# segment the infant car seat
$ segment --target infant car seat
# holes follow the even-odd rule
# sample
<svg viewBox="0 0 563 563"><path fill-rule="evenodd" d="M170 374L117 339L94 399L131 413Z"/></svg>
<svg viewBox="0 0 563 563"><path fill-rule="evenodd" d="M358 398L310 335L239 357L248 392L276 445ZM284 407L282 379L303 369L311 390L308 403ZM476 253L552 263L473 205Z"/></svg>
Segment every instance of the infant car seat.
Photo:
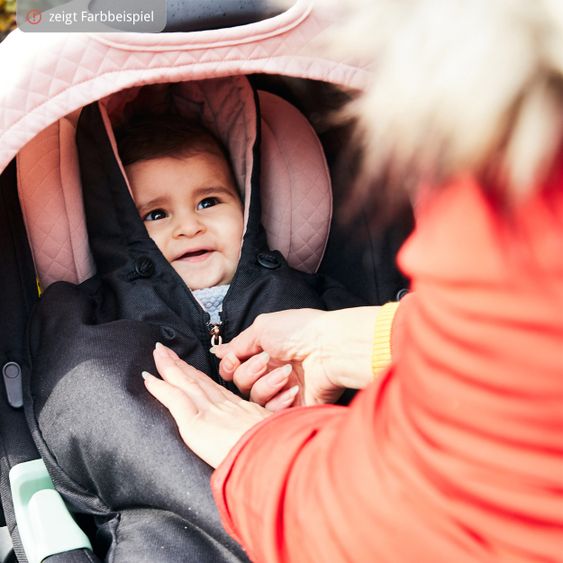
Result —
<svg viewBox="0 0 563 563"><path fill-rule="evenodd" d="M117 120L124 103L147 85L191 84L214 80L216 85L249 83L258 98L261 111L260 129L263 220L270 247L279 250L296 270L329 272L373 305L393 299L406 285L393 263L394 253L410 226L408 222L391 231L375 234L366 220L355 224L357 239L342 235L332 220L331 184L336 194L342 194L348 185L330 182L337 151L347 139L347 128L328 125L327 115L368 82L368 70L349 61L332 61L310 53L308 43L329 31L332 16L318 11L309 0L298 0L288 10L275 14L261 10L259 17L246 14L243 22L232 20L229 28L208 14L198 21L197 11L190 10L191 17L178 18L167 27L174 33L156 34L13 34L0 46L0 59L8 77L0 92L3 112L0 118L1 251L6 265L2 288L2 358L4 387L0 416L3 449L0 488L8 528L19 561L95 560L88 537L72 525L27 433L21 410L21 373L27 369L23 336L29 311L37 295L35 279L43 290L58 279L78 283L92 276L94 268L88 245L81 196L79 167L74 132L82 108L98 100L105 121ZM248 141L230 145L234 165L244 179L250 175ZM230 118L227 95L216 104L217 117ZM53 514L68 523L53 525ZM239 128L249 116L238 118Z"/></svg>

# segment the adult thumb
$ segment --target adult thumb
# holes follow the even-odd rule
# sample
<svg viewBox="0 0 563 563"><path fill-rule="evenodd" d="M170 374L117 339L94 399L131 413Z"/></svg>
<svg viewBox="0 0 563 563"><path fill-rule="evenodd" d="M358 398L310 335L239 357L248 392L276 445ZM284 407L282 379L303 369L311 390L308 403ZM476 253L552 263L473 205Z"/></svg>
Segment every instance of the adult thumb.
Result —
<svg viewBox="0 0 563 563"><path fill-rule="evenodd" d="M215 345L210 348L210 352L221 360L227 356L232 354L237 357L241 362L256 354L261 352L262 350L258 343L257 330L254 322L252 325L243 331L229 342Z"/></svg>

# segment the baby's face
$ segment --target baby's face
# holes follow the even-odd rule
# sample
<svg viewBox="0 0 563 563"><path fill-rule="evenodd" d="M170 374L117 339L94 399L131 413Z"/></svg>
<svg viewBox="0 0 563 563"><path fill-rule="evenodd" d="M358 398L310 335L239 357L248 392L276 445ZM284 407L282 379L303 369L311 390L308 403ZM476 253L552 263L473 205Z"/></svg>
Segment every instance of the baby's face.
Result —
<svg viewBox="0 0 563 563"><path fill-rule="evenodd" d="M228 283L232 280L239 260L243 230L243 208L228 165L223 157L212 153L201 153L185 157L163 157L134 163L126 167L136 206L150 236L190 289L194 290Z"/></svg>

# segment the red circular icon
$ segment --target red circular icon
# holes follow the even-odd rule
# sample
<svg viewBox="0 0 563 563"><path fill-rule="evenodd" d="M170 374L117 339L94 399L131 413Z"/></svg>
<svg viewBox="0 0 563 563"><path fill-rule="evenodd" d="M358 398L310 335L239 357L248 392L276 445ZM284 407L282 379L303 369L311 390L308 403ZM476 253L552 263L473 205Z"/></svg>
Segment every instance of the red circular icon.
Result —
<svg viewBox="0 0 563 563"><path fill-rule="evenodd" d="M42 18L42 14L40 10L34 9L31 10L26 13L26 21L30 24L34 25L39 24Z"/></svg>

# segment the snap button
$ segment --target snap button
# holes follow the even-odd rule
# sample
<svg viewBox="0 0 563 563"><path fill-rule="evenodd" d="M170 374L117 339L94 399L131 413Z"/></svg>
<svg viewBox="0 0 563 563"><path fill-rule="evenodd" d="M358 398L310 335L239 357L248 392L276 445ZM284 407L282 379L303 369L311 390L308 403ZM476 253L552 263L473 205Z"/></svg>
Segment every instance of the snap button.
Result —
<svg viewBox="0 0 563 563"><path fill-rule="evenodd" d="M279 268L281 265L281 261L277 255L273 253L259 253L257 256L257 261L259 265L267 269L271 269L271 270Z"/></svg>
<svg viewBox="0 0 563 563"><path fill-rule="evenodd" d="M172 328L167 326L163 326L162 328L161 326L161 333L166 340L173 340L176 336L176 331Z"/></svg>
<svg viewBox="0 0 563 563"><path fill-rule="evenodd" d="M150 258L145 256L141 256L135 260L134 268L137 275L142 278L149 278L154 274L155 270L154 263Z"/></svg>
<svg viewBox="0 0 563 563"><path fill-rule="evenodd" d="M409 289L405 288L403 288L399 290L396 295L396 300L398 301L402 299L403 297L409 293Z"/></svg>

